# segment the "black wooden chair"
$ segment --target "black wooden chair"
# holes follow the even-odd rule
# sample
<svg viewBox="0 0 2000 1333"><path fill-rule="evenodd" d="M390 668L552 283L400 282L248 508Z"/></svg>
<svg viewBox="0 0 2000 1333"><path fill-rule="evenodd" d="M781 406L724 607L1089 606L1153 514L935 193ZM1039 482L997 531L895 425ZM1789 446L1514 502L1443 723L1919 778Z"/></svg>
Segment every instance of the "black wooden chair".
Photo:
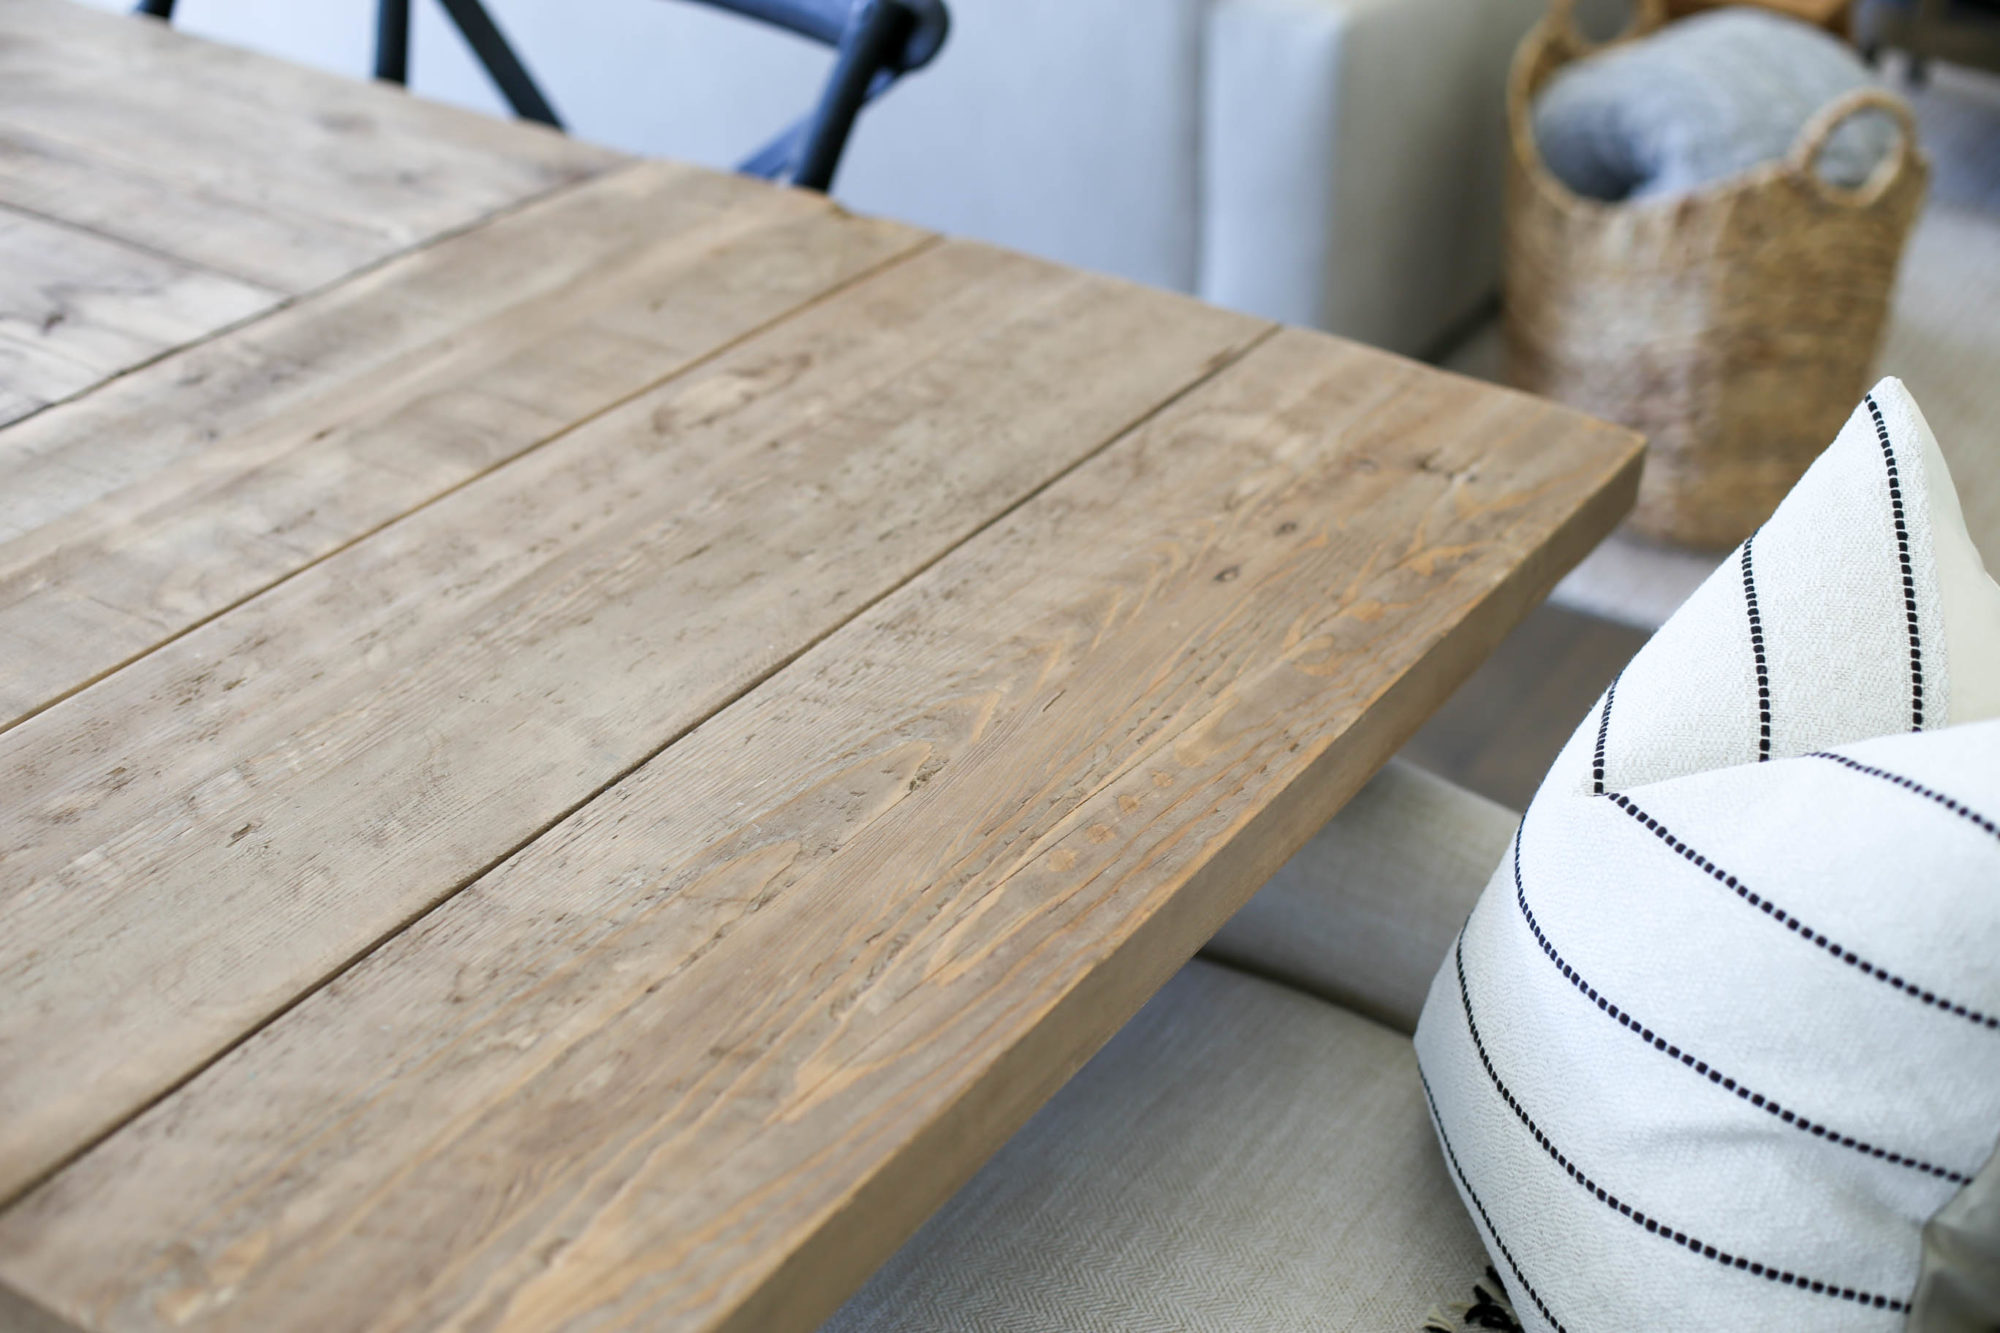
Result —
<svg viewBox="0 0 2000 1333"><path fill-rule="evenodd" d="M933 60L946 40L950 21L942 0L692 0L777 26L836 49L834 66L813 110L739 165L743 173L822 192L829 189L849 135L862 107L902 77ZM439 0L517 116L561 128L559 118L480 0ZM407 78L411 0L378 0L375 77L400 84ZM170 20L176 0L140 0L136 12Z"/></svg>

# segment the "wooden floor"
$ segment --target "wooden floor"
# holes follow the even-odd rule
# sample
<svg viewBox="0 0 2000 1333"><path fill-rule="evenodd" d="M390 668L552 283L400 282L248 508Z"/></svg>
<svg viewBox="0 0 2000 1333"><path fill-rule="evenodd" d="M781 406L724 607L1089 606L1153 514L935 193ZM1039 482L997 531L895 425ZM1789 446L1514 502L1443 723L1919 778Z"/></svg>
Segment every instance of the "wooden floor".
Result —
<svg viewBox="0 0 2000 1333"><path fill-rule="evenodd" d="M1531 613L1402 750L1402 757L1517 810L1524 809L1559 750L1608 684L1650 636L1645 631L1546 603Z"/></svg>

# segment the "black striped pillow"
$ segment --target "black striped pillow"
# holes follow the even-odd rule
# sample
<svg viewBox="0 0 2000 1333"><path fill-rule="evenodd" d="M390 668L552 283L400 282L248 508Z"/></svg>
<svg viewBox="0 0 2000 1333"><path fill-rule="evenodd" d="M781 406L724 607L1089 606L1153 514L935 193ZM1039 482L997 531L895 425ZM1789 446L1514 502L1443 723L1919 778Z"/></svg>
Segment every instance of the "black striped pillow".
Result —
<svg viewBox="0 0 2000 1333"><path fill-rule="evenodd" d="M1933 437L1900 382L1882 382L1769 523L1732 556L1626 669L1559 757L1433 987L1416 1040L1441 1146L1526 1329L1902 1329L1918 1279L1922 1226L1992 1158L2000 1128L2000 716L2000 591L1980 566Z"/></svg>

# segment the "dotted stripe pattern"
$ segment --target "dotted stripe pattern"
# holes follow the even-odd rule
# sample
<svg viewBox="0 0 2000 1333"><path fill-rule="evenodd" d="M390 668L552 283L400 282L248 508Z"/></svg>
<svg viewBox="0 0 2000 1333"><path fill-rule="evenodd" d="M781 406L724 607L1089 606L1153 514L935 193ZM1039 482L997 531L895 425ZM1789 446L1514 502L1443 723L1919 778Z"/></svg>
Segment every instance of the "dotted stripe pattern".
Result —
<svg viewBox="0 0 2000 1333"><path fill-rule="evenodd" d="M1772 742L1772 716L1770 684L1761 619L1754 580L1752 550L1756 534L1754 532L1742 545L1741 569L1757 688L1760 732L1757 762L1766 762L1771 758Z"/></svg>
<svg viewBox="0 0 2000 1333"><path fill-rule="evenodd" d="M1476 1052L1495 1090L1547 1155L1585 1191L1638 1226L1701 1257L1798 1290L1895 1312L1908 1312L1909 1306L1904 1300L1806 1276L1729 1252L1670 1226L1619 1199L1570 1162L1526 1112L1496 1072L1485 1048L1470 1003L1463 962L1463 932L1454 951L1462 1006Z"/></svg>
<svg viewBox="0 0 2000 1333"><path fill-rule="evenodd" d="M1493 1225L1492 1220L1479 1196L1470 1184L1457 1158L1449 1137L1445 1130L1428 1079L1419 1071L1434 1127L1454 1173L1509 1267L1520 1287L1543 1317L1558 1333L1568 1333L1563 1324L1555 1317L1541 1297L1526 1279L1512 1253Z"/></svg>
<svg viewBox="0 0 2000 1333"><path fill-rule="evenodd" d="M1922 730L1924 725L1924 691L1915 580L1897 462L1883 415L1871 392L1864 399L1873 420L1885 461L1893 525L1898 549L1905 607L1910 659L1912 699L1912 731Z"/></svg>
<svg viewBox="0 0 2000 1333"><path fill-rule="evenodd" d="M1593 759L1593 793L1602 796L1605 792L1606 752L1609 719L1619 681L1622 677L1622 668L1607 689L1602 705Z"/></svg>
<svg viewBox="0 0 2000 1333"><path fill-rule="evenodd" d="M1750 905L1837 959L1929 1006L1989 1029L2000 1030L2000 1019L1925 989L1861 957L1753 891L1734 875L1726 872L1673 835L1670 830L1623 794L1613 793L1608 798L1677 853Z"/></svg>
<svg viewBox="0 0 2000 1333"><path fill-rule="evenodd" d="M1995 838L2000 840L2000 823L1975 811L1955 798L1950 797L1900 774L1861 763L1847 756L1831 752L1814 752L1806 757L1830 761L1857 772L1884 780L1940 805L1952 813L1964 818Z"/></svg>
<svg viewBox="0 0 2000 1333"><path fill-rule="evenodd" d="M1597 991L1554 949L1526 899L1520 859L1520 835L1517 831L1512 857L1518 908L1546 957L1556 966L1562 976L1601 1011L1656 1050L1748 1103L1798 1130L1863 1155L1961 1185L1969 1183L1969 1175L1877 1146L1816 1122L1751 1089L1664 1038Z"/></svg>

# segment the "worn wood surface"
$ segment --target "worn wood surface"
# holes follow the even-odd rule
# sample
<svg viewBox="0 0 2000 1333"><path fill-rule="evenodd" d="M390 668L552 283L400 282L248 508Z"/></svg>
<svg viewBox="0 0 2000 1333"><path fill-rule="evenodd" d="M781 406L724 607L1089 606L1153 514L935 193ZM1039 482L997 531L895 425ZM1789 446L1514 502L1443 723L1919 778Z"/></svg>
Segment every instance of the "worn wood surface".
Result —
<svg viewBox="0 0 2000 1333"><path fill-rule="evenodd" d="M95 385L118 371L272 306L280 294L237 279L193 267L77 229L0 207L0 423Z"/></svg>
<svg viewBox="0 0 2000 1333"><path fill-rule="evenodd" d="M91 9L67 0L6 0L0 7L0 139L9 169L0 175L0 201L204 267L293 294L320 286L388 255L625 160L619 155L536 126L500 120L192 37L161 23Z"/></svg>
<svg viewBox="0 0 2000 1333"><path fill-rule="evenodd" d="M1638 442L1570 412L1362 349L686 168L642 164L51 0L0 0L0 286L1 402L0 503L0 1330L810 1329L922 1220L1391 752L1631 501Z"/></svg>
<svg viewBox="0 0 2000 1333"><path fill-rule="evenodd" d="M5 0L0 5L0 267L9 279L0 291L0 421L7 421L276 303L623 160L605 150L192 38L156 22L92 10L67 0ZM35 252L24 274L17 251Z"/></svg>
<svg viewBox="0 0 2000 1333"><path fill-rule="evenodd" d="M0 433L0 730L401 515L638 392L925 241L922 232L847 215L817 197L664 163L628 167L417 252L230 334L189 349Z"/></svg>
<svg viewBox="0 0 2000 1333"><path fill-rule="evenodd" d="M1319 337L1289 332L1253 351L843 628L275 1022L0 1220L0 1275L85 1328L260 1328L304 1308L317 1328L809 1328L1019 1122L1392 750L1518 615L1624 511L1637 476L1633 438L1548 407ZM870 491L893 467L865 469L870 486L814 502L899 527ZM979 375L952 375L945 403L1021 374L1014 348ZM1040 324L1054 338L1106 308L1094 292ZM1013 391L991 424L1012 423L1037 395ZM1169 320L1139 310L1121 348ZM442 740L467 729L441 717L425 724ZM906 441L938 438L928 419Z"/></svg>
<svg viewBox="0 0 2000 1333"><path fill-rule="evenodd" d="M21 796L0 813L0 969L10 992L0 1017L0 1195L49 1169L381 937L480 872L1228 355L1260 328L1251 320L972 245L953 244L915 256L455 492L0 735L0 762Z"/></svg>

